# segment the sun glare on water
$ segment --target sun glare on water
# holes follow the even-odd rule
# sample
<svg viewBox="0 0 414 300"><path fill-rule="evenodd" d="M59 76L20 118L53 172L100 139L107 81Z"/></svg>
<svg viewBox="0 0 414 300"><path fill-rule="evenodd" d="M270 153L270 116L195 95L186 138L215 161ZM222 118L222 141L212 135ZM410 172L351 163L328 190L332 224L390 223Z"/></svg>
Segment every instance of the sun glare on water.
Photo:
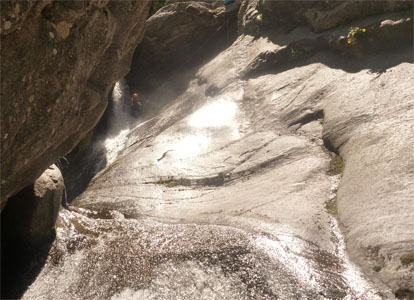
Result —
<svg viewBox="0 0 414 300"><path fill-rule="evenodd" d="M234 126L234 118L236 113L237 105L233 102L228 101L224 100L219 100L203 107L191 116L188 121L188 125L199 128L206 127L215 127L230 126Z"/></svg>
<svg viewBox="0 0 414 300"><path fill-rule="evenodd" d="M191 134L185 136L176 143L173 147L175 155L181 158L194 156L199 154L206 150L213 141L215 137L213 131L222 128L225 130L230 130L234 136L233 138L238 138L238 133L237 126L234 121L237 109L237 105L233 102L225 100L219 100L215 102L204 106L189 117L187 124L190 128Z"/></svg>
<svg viewBox="0 0 414 300"><path fill-rule="evenodd" d="M174 145L173 149L176 154L177 155L182 158L187 157L191 157L199 154L202 150L207 148L210 142L210 138L202 134L194 134L196 135L191 135L187 136L180 140L179 141L176 145Z"/></svg>

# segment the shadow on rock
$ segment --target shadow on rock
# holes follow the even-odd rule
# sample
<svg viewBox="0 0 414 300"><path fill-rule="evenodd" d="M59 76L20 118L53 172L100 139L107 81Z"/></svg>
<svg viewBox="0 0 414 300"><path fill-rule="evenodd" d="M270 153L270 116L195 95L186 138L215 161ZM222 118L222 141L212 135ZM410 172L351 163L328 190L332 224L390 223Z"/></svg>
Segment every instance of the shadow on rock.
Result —
<svg viewBox="0 0 414 300"><path fill-rule="evenodd" d="M55 232L51 234L48 240L41 246L32 246L13 240L6 234L4 234L3 225L2 223L1 242L1 299L19 299L27 289L35 280L39 274L46 262L50 249L55 238Z"/></svg>
<svg viewBox="0 0 414 300"><path fill-rule="evenodd" d="M335 69L340 69L350 73L356 73L366 69L378 74L385 73L387 69L404 62L413 62L412 52L413 38L413 22L409 12L381 16L343 26L336 31L332 31L316 35L304 27L299 27L288 34L284 34L279 31L268 34L268 38L275 44L274 48L260 53L246 68L243 72L243 78L257 77L267 73L276 73L315 62L319 62ZM395 54L409 48L411 51L410 55L397 55ZM390 59L374 59L379 55L388 55ZM330 52L334 57L330 58Z"/></svg>
<svg viewBox="0 0 414 300"><path fill-rule="evenodd" d="M404 47L406 48L398 49L391 53L376 52L371 54L363 59L345 57L327 50L302 57L301 59L286 61L283 64L274 62L266 59L262 61L260 66L255 66L246 70L243 75L244 79L256 78L268 74L275 74L284 72L293 68L305 66L314 63L322 63L333 69L340 69L348 73L356 73L362 70L367 70L371 73L374 73L380 75L387 72L387 70L402 63L413 63L412 53L413 49L412 47ZM383 59L385 55L388 59Z"/></svg>
<svg viewBox="0 0 414 300"><path fill-rule="evenodd" d="M33 185L27 187L17 194L9 199L7 204L1 214L1 295L2 299L13 299L20 298L29 285L35 280L45 263L52 243L56 237L55 226L62 198L63 186L63 178L58 168L53 164L37 179Z"/></svg>
<svg viewBox="0 0 414 300"><path fill-rule="evenodd" d="M138 92L142 96L144 107L147 107L147 118L153 117L166 105L187 89L190 81L194 78L200 67L209 61L232 44L237 38L237 10L229 12L223 6L213 2L200 2L192 1L187 3L183 2L177 2L163 8L147 21L147 29L142 43L137 47L132 61L130 73L126 76L126 80L130 86L132 92ZM181 28L172 34L170 28Z"/></svg>
<svg viewBox="0 0 414 300"><path fill-rule="evenodd" d="M69 165L63 169L63 175L64 175L68 201L70 202L84 191L87 187L89 183L96 174L105 167L107 163L105 155L105 150L102 141L107 134L111 125L111 119L114 114L114 106L112 97L113 87L108 97L108 105L101 119L94 129L80 142L72 152L67 155Z"/></svg>

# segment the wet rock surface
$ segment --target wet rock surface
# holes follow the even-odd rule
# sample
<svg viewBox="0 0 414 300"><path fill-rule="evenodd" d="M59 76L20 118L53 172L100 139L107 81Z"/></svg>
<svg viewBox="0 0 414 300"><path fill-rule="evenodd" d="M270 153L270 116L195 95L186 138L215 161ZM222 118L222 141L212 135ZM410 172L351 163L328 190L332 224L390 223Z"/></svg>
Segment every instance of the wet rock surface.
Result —
<svg viewBox="0 0 414 300"><path fill-rule="evenodd" d="M113 213L109 219L102 219L103 215L95 215L89 211L81 209L75 212L62 211L60 229L66 234L53 245L48 259L38 279L24 297L41 298L47 290L47 299L61 297L69 299L74 297L112 299L164 299L175 298L192 299L197 296L203 299L225 299L230 296L239 299L336 299L341 295L351 292L341 276L341 262L330 253L321 251L315 245L288 235L277 237L265 233L253 232L230 226L206 224L166 224L151 220L125 219L121 213ZM305 263L314 259L314 264L322 270L317 273L309 273L307 269L295 269L292 264ZM50 289L50 281L66 283Z"/></svg>
<svg viewBox="0 0 414 300"><path fill-rule="evenodd" d="M39 299L74 298L107 299L344 299L350 300L409 299L413 293L413 182L414 106L412 41L409 35L386 35L388 23L408 29L412 18L403 12L358 20L319 35L302 26L286 31L274 31L267 37L242 35L229 47L199 69L182 94L169 103L159 114L126 133L120 132L115 155L108 162L108 166L94 177L86 191L75 200L73 211L61 211L56 239L39 274L22 294L24 298ZM376 43L391 37L397 41L392 52L364 47L366 41ZM314 42L323 40L322 47Z"/></svg>
<svg viewBox="0 0 414 300"><path fill-rule="evenodd" d="M24 296L36 299L46 292L57 296L124 299L143 298L153 299L182 298L223 299L229 296L240 299L393 299L392 293L405 284L403 278L411 273L408 268L385 273L392 265L385 265L382 272L384 282L370 283L348 259L337 223L327 207L332 199L332 186L335 181L330 172L330 155L323 147L322 132L330 119L327 95L335 95L336 99L343 99L334 81L349 82L350 86L361 81L371 86L377 75L362 69L358 76L339 69L332 69L321 63L310 61L304 66L277 74L270 74L245 81L229 77L230 84L219 90L213 98L197 93L207 89L209 80L201 87L196 79L185 94L167 107L156 120L148 121L131 132L124 151L112 165L97 175L84 194L77 198L74 205L85 208L62 216L61 234L54 246L60 260L53 266L52 257ZM225 56L254 43L251 37L244 37L221 55ZM220 56L199 71L199 75L209 79L205 72L223 64ZM50 281L61 282L69 278L71 282L53 291L47 286ZM390 73L399 72L411 66L408 62L391 67ZM244 54L232 61L236 65L247 64L249 55ZM355 254L366 255L359 245L350 244ZM387 275L395 279L395 287L386 286ZM339 218L345 204L338 196ZM353 211L363 223L364 210ZM348 185L341 183L339 196ZM323 121L318 109L326 110ZM349 157L345 155L345 177ZM370 245L375 245L379 238L374 236ZM359 225L355 219L353 224L345 223L348 227ZM321 77L325 84L321 90Z"/></svg>
<svg viewBox="0 0 414 300"><path fill-rule="evenodd" d="M96 123L102 115L107 103L107 95L113 84L128 72L133 51L142 37L145 20L148 12L148 3L144 1L26 1L2 1L1 18L2 29L1 34L1 102L1 153L2 157L1 166L1 209L3 209L8 197L29 185L52 163L69 152Z"/></svg>

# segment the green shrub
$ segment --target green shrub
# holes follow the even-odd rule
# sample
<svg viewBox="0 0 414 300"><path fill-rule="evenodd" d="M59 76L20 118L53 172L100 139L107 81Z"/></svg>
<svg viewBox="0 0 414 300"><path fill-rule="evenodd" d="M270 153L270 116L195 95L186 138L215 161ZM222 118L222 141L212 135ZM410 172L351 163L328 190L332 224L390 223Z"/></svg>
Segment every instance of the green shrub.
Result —
<svg viewBox="0 0 414 300"><path fill-rule="evenodd" d="M339 155L333 154L332 154L328 169L328 175L337 175L343 173L345 167L342 159Z"/></svg>
<svg viewBox="0 0 414 300"><path fill-rule="evenodd" d="M325 203L325 207L328 213L334 216L338 216L337 198L336 196L335 198L330 200L326 202Z"/></svg>
<svg viewBox="0 0 414 300"><path fill-rule="evenodd" d="M152 0L151 3L149 15L148 17L150 17L154 14L162 7L165 5L166 0Z"/></svg>
<svg viewBox="0 0 414 300"><path fill-rule="evenodd" d="M351 45L351 44L355 44L356 40L356 38L358 35L359 34L367 32L365 28L354 27L350 27L348 31L347 38L347 43Z"/></svg>
<svg viewBox="0 0 414 300"><path fill-rule="evenodd" d="M382 268L381 266L377 265L376 264L373 268L374 271L376 272L380 272Z"/></svg>
<svg viewBox="0 0 414 300"><path fill-rule="evenodd" d="M412 263L414 263L414 252L410 252L405 254L400 257L401 263L404 265L408 265Z"/></svg>

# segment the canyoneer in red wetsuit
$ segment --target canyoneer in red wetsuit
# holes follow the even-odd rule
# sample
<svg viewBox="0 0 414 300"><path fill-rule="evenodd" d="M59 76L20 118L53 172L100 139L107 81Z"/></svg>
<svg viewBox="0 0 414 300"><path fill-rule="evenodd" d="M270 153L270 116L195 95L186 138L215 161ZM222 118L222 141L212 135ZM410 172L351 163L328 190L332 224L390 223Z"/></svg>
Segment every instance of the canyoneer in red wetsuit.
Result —
<svg viewBox="0 0 414 300"><path fill-rule="evenodd" d="M136 93L134 93L131 98L130 104L131 106L131 112L134 117L137 117L140 111L141 111L142 105L139 100L139 95Z"/></svg>

